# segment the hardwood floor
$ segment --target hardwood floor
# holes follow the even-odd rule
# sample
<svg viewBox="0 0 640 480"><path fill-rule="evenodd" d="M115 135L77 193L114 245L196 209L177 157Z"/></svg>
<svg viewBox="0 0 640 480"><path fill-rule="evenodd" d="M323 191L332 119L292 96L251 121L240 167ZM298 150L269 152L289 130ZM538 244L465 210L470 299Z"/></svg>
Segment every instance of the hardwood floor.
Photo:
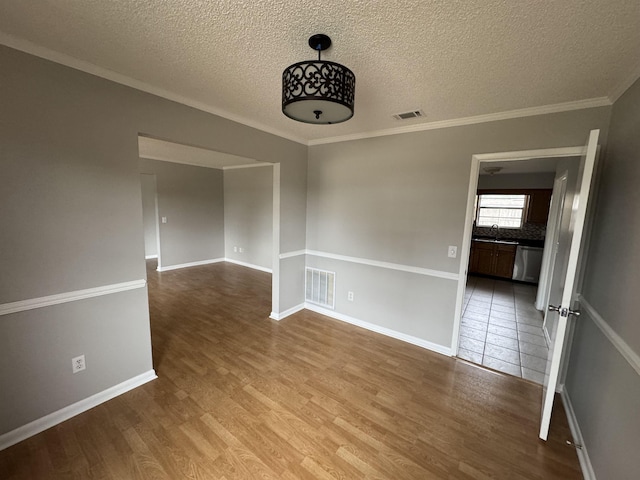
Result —
<svg viewBox="0 0 640 480"><path fill-rule="evenodd" d="M159 378L10 448L0 452L0 477L4 479L96 478L103 479L388 479L582 479L575 451L564 442L571 437L561 404L556 405L548 443L537 439L541 387L521 379L493 372L303 310L279 322L270 320L270 275L225 263L159 273L148 263L154 366Z"/></svg>

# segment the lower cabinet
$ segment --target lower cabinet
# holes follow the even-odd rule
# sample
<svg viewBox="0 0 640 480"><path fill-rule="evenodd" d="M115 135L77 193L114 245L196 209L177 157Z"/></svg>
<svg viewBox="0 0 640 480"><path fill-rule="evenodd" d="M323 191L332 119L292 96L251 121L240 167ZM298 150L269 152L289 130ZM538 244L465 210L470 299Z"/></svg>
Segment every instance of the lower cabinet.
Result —
<svg viewBox="0 0 640 480"><path fill-rule="evenodd" d="M475 273L494 276L502 278L512 278L517 245L476 241L472 241L471 254L469 266L469 273Z"/></svg>

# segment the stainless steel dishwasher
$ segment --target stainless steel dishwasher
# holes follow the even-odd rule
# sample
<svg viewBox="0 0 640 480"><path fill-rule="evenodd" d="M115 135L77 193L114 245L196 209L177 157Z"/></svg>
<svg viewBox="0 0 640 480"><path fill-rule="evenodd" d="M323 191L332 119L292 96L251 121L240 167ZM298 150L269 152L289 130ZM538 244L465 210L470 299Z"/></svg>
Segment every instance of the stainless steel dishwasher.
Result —
<svg viewBox="0 0 640 480"><path fill-rule="evenodd" d="M540 274L543 252L543 248L519 245L517 248L512 279L514 280L538 284Z"/></svg>

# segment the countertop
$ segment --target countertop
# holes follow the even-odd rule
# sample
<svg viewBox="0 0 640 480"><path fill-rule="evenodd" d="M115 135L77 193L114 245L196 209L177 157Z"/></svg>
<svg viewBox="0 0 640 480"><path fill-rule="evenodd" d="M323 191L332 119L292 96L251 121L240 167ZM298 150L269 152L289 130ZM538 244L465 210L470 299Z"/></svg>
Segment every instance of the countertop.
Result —
<svg viewBox="0 0 640 480"><path fill-rule="evenodd" d="M544 248L544 239L540 240L525 239L509 238L501 238L499 237L496 239L493 237L474 236L471 240L491 243L495 243L507 245L515 245L535 247Z"/></svg>

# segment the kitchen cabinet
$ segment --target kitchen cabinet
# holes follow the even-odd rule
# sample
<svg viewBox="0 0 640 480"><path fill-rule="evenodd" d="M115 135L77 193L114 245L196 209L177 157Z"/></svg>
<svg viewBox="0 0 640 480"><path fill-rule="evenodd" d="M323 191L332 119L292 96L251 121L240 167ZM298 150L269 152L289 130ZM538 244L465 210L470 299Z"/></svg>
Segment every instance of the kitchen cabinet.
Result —
<svg viewBox="0 0 640 480"><path fill-rule="evenodd" d="M546 224L548 219L552 190L548 189L542 189L540 190L531 190L529 196L529 204L527 218L527 223L542 224Z"/></svg>
<svg viewBox="0 0 640 480"><path fill-rule="evenodd" d="M505 243L489 241L482 241L472 240L471 255L469 265L469 273L474 273L488 275L503 278L512 278L514 264L517 245L510 243Z"/></svg>

